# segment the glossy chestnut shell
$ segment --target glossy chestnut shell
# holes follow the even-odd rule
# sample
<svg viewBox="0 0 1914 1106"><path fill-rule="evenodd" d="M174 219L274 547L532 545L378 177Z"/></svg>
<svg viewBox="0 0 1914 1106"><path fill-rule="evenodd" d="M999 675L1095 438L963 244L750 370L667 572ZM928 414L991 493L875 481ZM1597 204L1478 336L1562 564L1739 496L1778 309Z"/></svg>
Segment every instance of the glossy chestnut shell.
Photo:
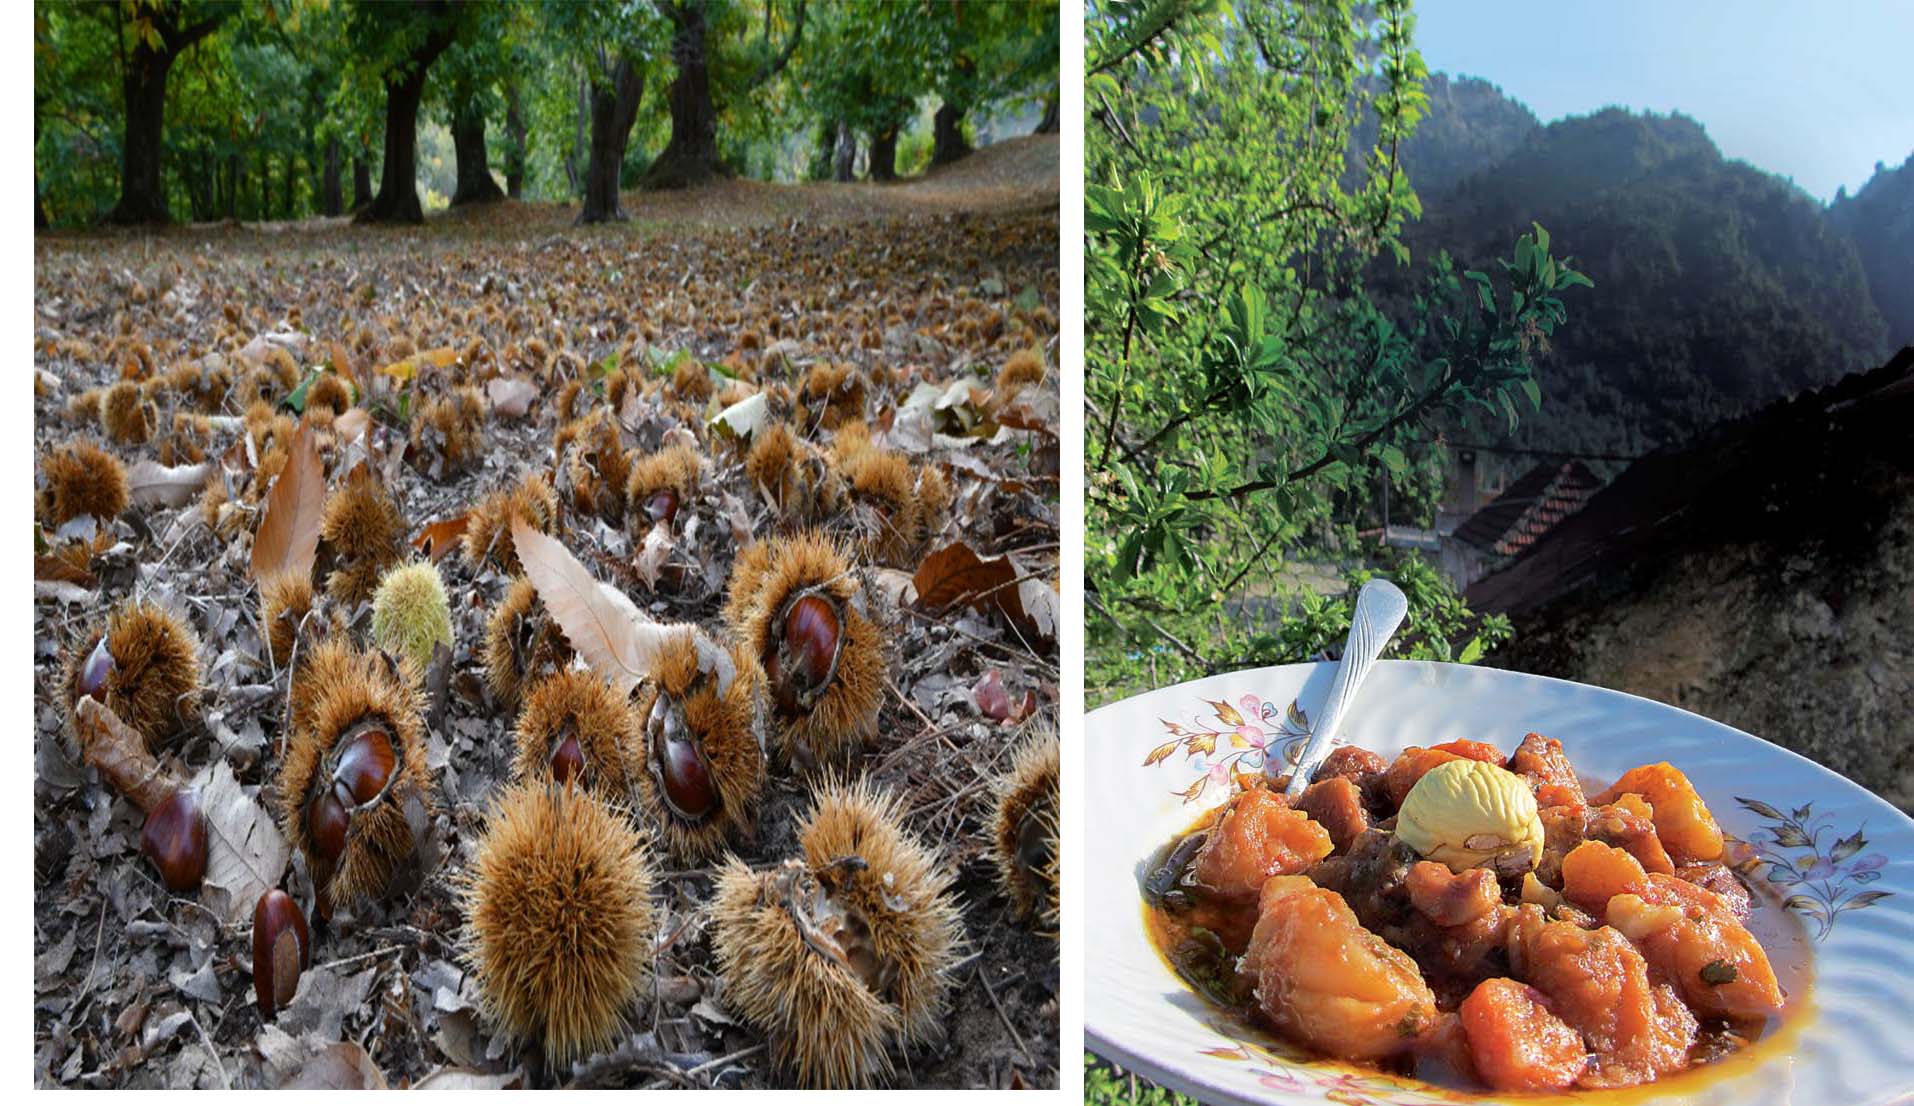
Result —
<svg viewBox="0 0 1914 1106"><path fill-rule="evenodd" d="M167 888L174 893L191 892L199 887L205 872L207 856L207 830L195 792L182 788L162 801L149 812L142 831L141 850L154 864Z"/></svg>
<svg viewBox="0 0 1914 1106"><path fill-rule="evenodd" d="M252 941L255 996L263 1018L269 1020L293 998L300 973L311 964L311 945L308 925L296 902L282 890L272 889L262 895L255 907Z"/></svg>
<svg viewBox="0 0 1914 1106"><path fill-rule="evenodd" d="M842 623L837 610L825 597L808 593L798 598L783 615L782 630L771 656L765 659L778 707L787 714L801 714L808 710L825 688L834 674L842 639Z"/></svg>
<svg viewBox="0 0 1914 1106"><path fill-rule="evenodd" d="M680 715L661 692L654 705L647 724L649 769L658 784L666 805L672 813L688 821L701 822L718 808L718 794L708 763L694 736L684 730Z"/></svg>
<svg viewBox="0 0 1914 1106"><path fill-rule="evenodd" d="M584 770L584 759L581 747L575 735L567 734L552 751L550 765L553 779L560 784L564 784L575 778L582 777Z"/></svg>
<svg viewBox="0 0 1914 1106"><path fill-rule="evenodd" d="M396 770L396 751L390 734L375 724L364 726L345 740L336 750L329 782L307 805L307 830L316 853L326 861L336 861L344 851L353 811L376 800L385 790Z"/></svg>
<svg viewBox="0 0 1914 1106"><path fill-rule="evenodd" d="M100 698L115 668L115 660L110 650L108 638L103 633L100 639L80 667L75 686L76 697L90 696Z"/></svg>
<svg viewBox="0 0 1914 1106"><path fill-rule="evenodd" d="M672 489L666 488L652 493L644 503L643 508L648 518L653 522L672 523L679 505L678 495Z"/></svg>

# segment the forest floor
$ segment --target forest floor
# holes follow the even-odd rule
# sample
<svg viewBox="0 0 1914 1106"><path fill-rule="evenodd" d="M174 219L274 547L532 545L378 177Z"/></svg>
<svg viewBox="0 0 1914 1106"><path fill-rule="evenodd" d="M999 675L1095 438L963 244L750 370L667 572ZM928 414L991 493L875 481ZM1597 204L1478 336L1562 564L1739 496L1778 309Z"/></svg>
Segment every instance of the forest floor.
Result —
<svg viewBox="0 0 1914 1106"><path fill-rule="evenodd" d="M937 1039L896 1053L893 1086L1056 1086L1059 1051L1057 941L1014 916L987 849L993 791L1021 739L1056 714L1054 600L1058 568L1056 393L1058 244L1055 138L1009 142L913 183L785 187L732 182L676 196L626 195L627 224L574 230L565 206L506 203L400 230L352 227L346 220L41 236L35 253L36 479L49 452L77 439L98 443L134 471L135 505L95 527L43 525L35 583L35 1083L75 1087L474 1086L785 1086L763 1034L726 1005L709 929L715 865L679 866L659 850L652 980L619 1047L557 1068L483 1018L464 959L458 881L484 829L487 801L509 776L512 716L486 685L481 635L508 581L495 566L475 571L457 552L437 562L453 605L455 642L427 749L439 806L428 830L441 861L414 886L342 911L314 934L314 958L290 1004L267 1022L254 1003L250 916L260 886L282 886L310 912L311 873L274 824L289 675L264 657L250 556L265 489L249 487L258 452L236 394L286 363L269 403L288 399L283 383L331 361L352 371L370 428L347 442L340 414L325 447L335 489L367 445L423 557L427 530L530 471L568 483L554 446L560 383L582 378L633 454L692 440L704 457L704 484L670 550L709 586L652 587L638 566L642 531L567 505L555 533L574 555L659 620L695 622L718 636L730 559L743 544L781 531L778 513L745 479L738 449L706 425L717 405L680 390L700 362L716 387L793 385L812 363L853 363L870 382L863 408L876 444L941 473L954 493L948 515L908 556L870 567L892 609L894 648L876 741L848 766L899 798L905 824L949 871L965 934ZM65 707L62 670L91 629L131 597L172 609L196 635L203 681L198 717L155 750L175 773L226 798L209 816L214 835L255 870L251 895L209 882L196 894L169 894L138 848L143 814L84 764ZM407 447L407 419L433 387L485 388L484 446L469 469L444 463L430 434ZM812 779L773 760L755 836L732 847L758 869L792 856ZM963 544L1022 586L942 607L923 602L939 573L928 555ZM80 397L128 377L152 404L150 432L112 435ZM993 376L1022 349L1037 349L1046 367L1041 385L994 396ZM232 488L232 500L208 516L198 487L174 489L183 471ZM596 398L605 377L626 371L635 384L619 410ZM229 390L193 393L167 372L191 364ZM834 442L800 400L792 420L822 450ZM856 511L824 525L842 543L858 542ZM61 552L90 541L77 573L56 568ZM444 368L385 374L443 349ZM969 399L933 407L960 380L975 383ZM348 615L355 636L369 622L364 604Z"/></svg>

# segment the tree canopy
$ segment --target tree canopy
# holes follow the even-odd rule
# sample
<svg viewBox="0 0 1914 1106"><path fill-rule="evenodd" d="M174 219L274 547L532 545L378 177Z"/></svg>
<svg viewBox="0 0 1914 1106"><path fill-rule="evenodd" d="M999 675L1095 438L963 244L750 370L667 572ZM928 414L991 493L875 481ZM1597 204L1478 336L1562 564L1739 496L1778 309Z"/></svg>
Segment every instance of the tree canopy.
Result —
<svg viewBox="0 0 1914 1106"><path fill-rule="evenodd" d="M269 0L112 0L35 7L36 225L291 218L356 210L365 218L412 221L429 208L515 196L580 202L587 218L619 216L616 191L642 186L679 187L728 174L792 180L848 142L871 176L882 179L964 153L977 143L1030 129L1056 97L1059 35L1055 0L952 4L928 0L608 0L555 4L477 0Z"/></svg>

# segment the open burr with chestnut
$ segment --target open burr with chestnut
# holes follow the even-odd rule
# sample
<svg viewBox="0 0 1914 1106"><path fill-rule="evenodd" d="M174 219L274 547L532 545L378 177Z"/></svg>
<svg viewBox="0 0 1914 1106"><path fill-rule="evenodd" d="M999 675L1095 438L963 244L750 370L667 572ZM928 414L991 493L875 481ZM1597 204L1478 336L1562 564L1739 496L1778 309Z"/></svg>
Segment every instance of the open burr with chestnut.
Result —
<svg viewBox="0 0 1914 1106"><path fill-rule="evenodd" d="M148 742L162 742L173 737L196 713L201 680L197 640L182 620L160 606L131 599L110 614L105 624L85 636L69 654L63 674L64 700L71 720L78 721L74 711L82 696L97 699Z"/></svg>
<svg viewBox="0 0 1914 1106"><path fill-rule="evenodd" d="M765 714L764 675L754 658L742 649L727 649L696 628L687 626L675 629L662 644L651 677L638 687L632 704L641 746L640 802L649 823L657 829L671 856L684 862L715 856L726 843L753 835L764 779Z"/></svg>
<svg viewBox="0 0 1914 1106"><path fill-rule="evenodd" d="M384 892L400 863L415 854L416 836L429 822L434 807L417 681L406 660L328 643L296 672L293 694L293 730L278 776L280 822L285 833L307 858L319 896L320 912Z"/></svg>
<svg viewBox="0 0 1914 1106"><path fill-rule="evenodd" d="M931 1040L943 1018L963 935L950 874L921 842L904 830L896 797L861 783L825 786L799 828L801 855L767 870L755 870L733 857L720 873L712 907L714 948L724 983L724 1004L768 1035L773 1058L804 1086L859 1087L883 1081L892 1071L894 1050Z"/></svg>
<svg viewBox="0 0 1914 1106"><path fill-rule="evenodd" d="M862 580L842 553L822 535L808 533L787 539L775 539L746 548L735 562L725 609L727 620L746 651L762 665L769 686L775 745L787 760L800 765L837 763L875 737L890 646L885 628L877 619Z"/></svg>

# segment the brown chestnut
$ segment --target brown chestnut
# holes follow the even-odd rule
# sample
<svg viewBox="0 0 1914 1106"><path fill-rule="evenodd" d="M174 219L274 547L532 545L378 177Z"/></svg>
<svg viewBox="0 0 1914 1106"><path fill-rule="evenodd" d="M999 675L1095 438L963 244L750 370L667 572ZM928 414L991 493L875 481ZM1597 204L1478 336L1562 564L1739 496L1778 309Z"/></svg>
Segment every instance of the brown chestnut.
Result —
<svg viewBox="0 0 1914 1106"><path fill-rule="evenodd" d="M311 965L310 935L306 920L295 901L282 890L273 889L266 892L256 904L252 937L253 967L256 999L263 1018L269 1020L293 999L300 973Z"/></svg>
<svg viewBox="0 0 1914 1106"><path fill-rule="evenodd" d="M307 818L307 831L319 856L328 861L336 861L343 852L350 819L349 808L340 801L333 789L327 789L316 796L308 803Z"/></svg>
<svg viewBox="0 0 1914 1106"><path fill-rule="evenodd" d="M670 524L675 517L679 502L676 492L666 487L655 492L644 502L644 512L653 523L662 522Z"/></svg>
<svg viewBox="0 0 1914 1106"><path fill-rule="evenodd" d="M115 661L109 647L108 638L103 633L101 638L83 663L79 671L75 689L77 697L92 696L99 699L115 667Z"/></svg>
<svg viewBox="0 0 1914 1106"><path fill-rule="evenodd" d="M683 731L679 714L661 693L654 707L647 727L650 732L649 767L660 788L667 807L675 814L689 821L702 821L717 808L716 786L707 763L695 739Z"/></svg>
<svg viewBox="0 0 1914 1106"><path fill-rule="evenodd" d="M182 788L163 800L149 812L142 831L141 849L158 870L166 887L177 894L198 889L204 875L207 857L207 831L195 792Z"/></svg>
<svg viewBox="0 0 1914 1106"><path fill-rule="evenodd" d="M343 785L355 806L371 802L385 787L397 762L390 735L377 728L362 731L350 739L338 757L333 775L336 782Z"/></svg>
<svg viewBox="0 0 1914 1106"><path fill-rule="evenodd" d="M582 750L576 736L568 734L553 750L549 761L553 779L563 785L576 777L582 777L584 769L584 762Z"/></svg>
<svg viewBox="0 0 1914 1106"><path fill-rule="evenodd" d="M773 656L767 659L767 675L771 678L779 707L788 714L798 714L809 710L828 683L834 671L841 642L841 622L836 610L824 597L808 593L792 603L784 615L783 632Z"/></svg>

